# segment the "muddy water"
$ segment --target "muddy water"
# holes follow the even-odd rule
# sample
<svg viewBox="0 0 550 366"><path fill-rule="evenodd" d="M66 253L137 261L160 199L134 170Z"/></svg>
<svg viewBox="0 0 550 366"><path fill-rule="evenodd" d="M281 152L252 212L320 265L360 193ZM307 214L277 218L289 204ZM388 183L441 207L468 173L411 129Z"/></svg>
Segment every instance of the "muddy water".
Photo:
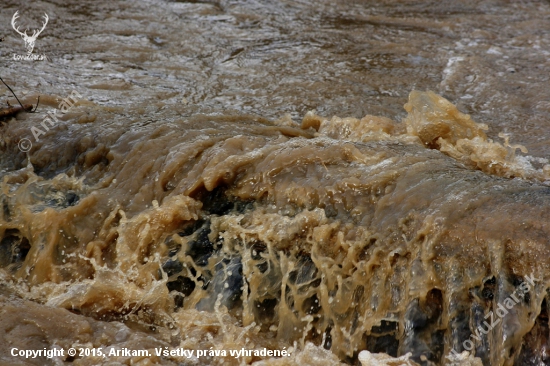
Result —
<svg viewBox="0 0 550 366"><path fill-rule="evenodd" d="M74 3L6 1L2 8L2 76L28 104L40 97L39 111L2 122L0 169L2 184L0 220L1 331L0 358L4 364L165 364L253 364L358 364L360 350L399 356L409 353L418 364L446 364L446 355L471 350L470 364L528 365L548 362L548 327L550 168L549 96L550 6L549 2L348 2L168 2L162 1ZM291 357L180 357L83 356L28 360L12 357L9 349L67 348L80 345L110 349L182 348L192 350L288 349ZM22 27L37 28L45 11L50 19L33 52L48 55L49 61L14 61L13 54L25 54L24 43L9 24L17 9ZM17 148L24 137L33 145L28 154ZM72 94L70 109L59 103ZM505 315L498 317L502 304L511 306ZM1 96L15 104L6 87Z"/></svg>

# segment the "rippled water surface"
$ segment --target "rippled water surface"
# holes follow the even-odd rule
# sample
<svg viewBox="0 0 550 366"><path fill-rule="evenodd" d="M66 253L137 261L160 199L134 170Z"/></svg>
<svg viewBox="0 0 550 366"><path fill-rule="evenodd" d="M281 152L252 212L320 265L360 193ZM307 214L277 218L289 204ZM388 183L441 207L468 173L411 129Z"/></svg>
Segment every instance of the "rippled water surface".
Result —
<svg viewBox="0 0 550 366"><path fill-rule="evenodd" d="M40 104L36 113L23 113L0 121L0 268L0 362L12 365L154 365L258 364L265 365L377 364L360 351L400 356L410 353L413 361L424 366L452 363L446 356L469 349L474 357L462 364L541 365L549 363L550 209L550 2L542 1L169 1L22 2L6 0L0 13L0 75L25 103ZM258 349L291 350L290 358L271 358L262 356L185 358L180 356L15 358L9 349L39 349L56 345L66 349L80 345L117 349ZM23 40L10 25L17 10L20 29L38 29L46 12L50 20L35 42L34 54L48 57L43 61L17 60L26 53ZM7 87L0 87L0 103L17 104ZM516 296L505 315L498 317L498 308ZM484 320L497 316L498 324L488 327Z"/></svg>

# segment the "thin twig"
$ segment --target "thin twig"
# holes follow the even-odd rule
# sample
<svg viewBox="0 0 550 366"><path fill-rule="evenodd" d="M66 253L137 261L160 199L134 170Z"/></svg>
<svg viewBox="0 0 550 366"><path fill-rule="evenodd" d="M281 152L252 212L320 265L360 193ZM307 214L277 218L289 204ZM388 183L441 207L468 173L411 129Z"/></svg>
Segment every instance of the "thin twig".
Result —
<svg viewBox="0 0 550 366"><path fill-rule="evenodd" d="M9 90L13 95L15 98L19 103L22 108L25 109L23 106L23 105L18 98L14 92L9 85L5 83L3 79L0 76L0 81L2 81L2 82Z"/></svg>
<svg viewBox="0 0 550 366"><path fill-rule="evenodd" d="M38 99L36 107L33 109L32 104L29 109L29 107L25 108L14 92L9 85L5 83L3 79L0 76L0 81L6 86L13 95L18 102L22 108L24 110L30 113L34 113L38 107L39 99L40 98L38 95Z"/></svg>

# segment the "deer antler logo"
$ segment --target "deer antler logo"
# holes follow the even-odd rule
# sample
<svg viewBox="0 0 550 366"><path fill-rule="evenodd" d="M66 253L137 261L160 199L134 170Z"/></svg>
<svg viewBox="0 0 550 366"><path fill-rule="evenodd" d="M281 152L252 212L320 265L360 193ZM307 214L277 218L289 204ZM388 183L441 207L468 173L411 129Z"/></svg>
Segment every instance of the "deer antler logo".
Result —
<svg viewBox="0 0 550 366"><path fill-rule="evenodd" d="M19 16L18 11L16 11L12 18L11 24L15 31L22 36L29 57L33 51L37 37L45 28L48 22L49 18L47 14L44 14L44 18L45 22L43 24L42 29L38 30L33 30L32 36L27 35L27 29L23 32L19 31L19 27L16 27L16 21Z"/></svg>

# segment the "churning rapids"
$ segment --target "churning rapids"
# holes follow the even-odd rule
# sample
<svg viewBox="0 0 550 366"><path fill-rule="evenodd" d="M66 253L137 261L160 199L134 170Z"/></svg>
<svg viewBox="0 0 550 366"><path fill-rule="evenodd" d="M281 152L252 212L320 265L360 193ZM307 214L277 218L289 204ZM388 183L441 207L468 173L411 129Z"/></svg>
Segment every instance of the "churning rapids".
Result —
<svg viewBox="0 0 550 366"><path fill-rule="evenodd" d="M53 0L34 3L6 0L0 18L3 35L0 75L26 103L41 102L36 111L0 121L0 365L348 365L550 365L550 132L549 128L550 2L465 1L282 1L278 3L247 1L103 1L67 4ZM36 42L34 54L48 56L44 61L25 61L12 55L26 52L21 37L10 28L10 19L18 9L23 27L37 28L45 11L50 21ZM92 354L29 359L13 356L12 348L35 350L80 347L102 347L108 358ZM218 356L191 357L156 353L155 349L218 350ZM1 89L2 103L17 104L5 87ZM289 357L269 357L264 349L289 352ZM150 355L131 354L128 350L150 350ZM229 357L229 350L242 350L242 357ZM23 139L31 144L28 153L21 150Z"/></svg>

